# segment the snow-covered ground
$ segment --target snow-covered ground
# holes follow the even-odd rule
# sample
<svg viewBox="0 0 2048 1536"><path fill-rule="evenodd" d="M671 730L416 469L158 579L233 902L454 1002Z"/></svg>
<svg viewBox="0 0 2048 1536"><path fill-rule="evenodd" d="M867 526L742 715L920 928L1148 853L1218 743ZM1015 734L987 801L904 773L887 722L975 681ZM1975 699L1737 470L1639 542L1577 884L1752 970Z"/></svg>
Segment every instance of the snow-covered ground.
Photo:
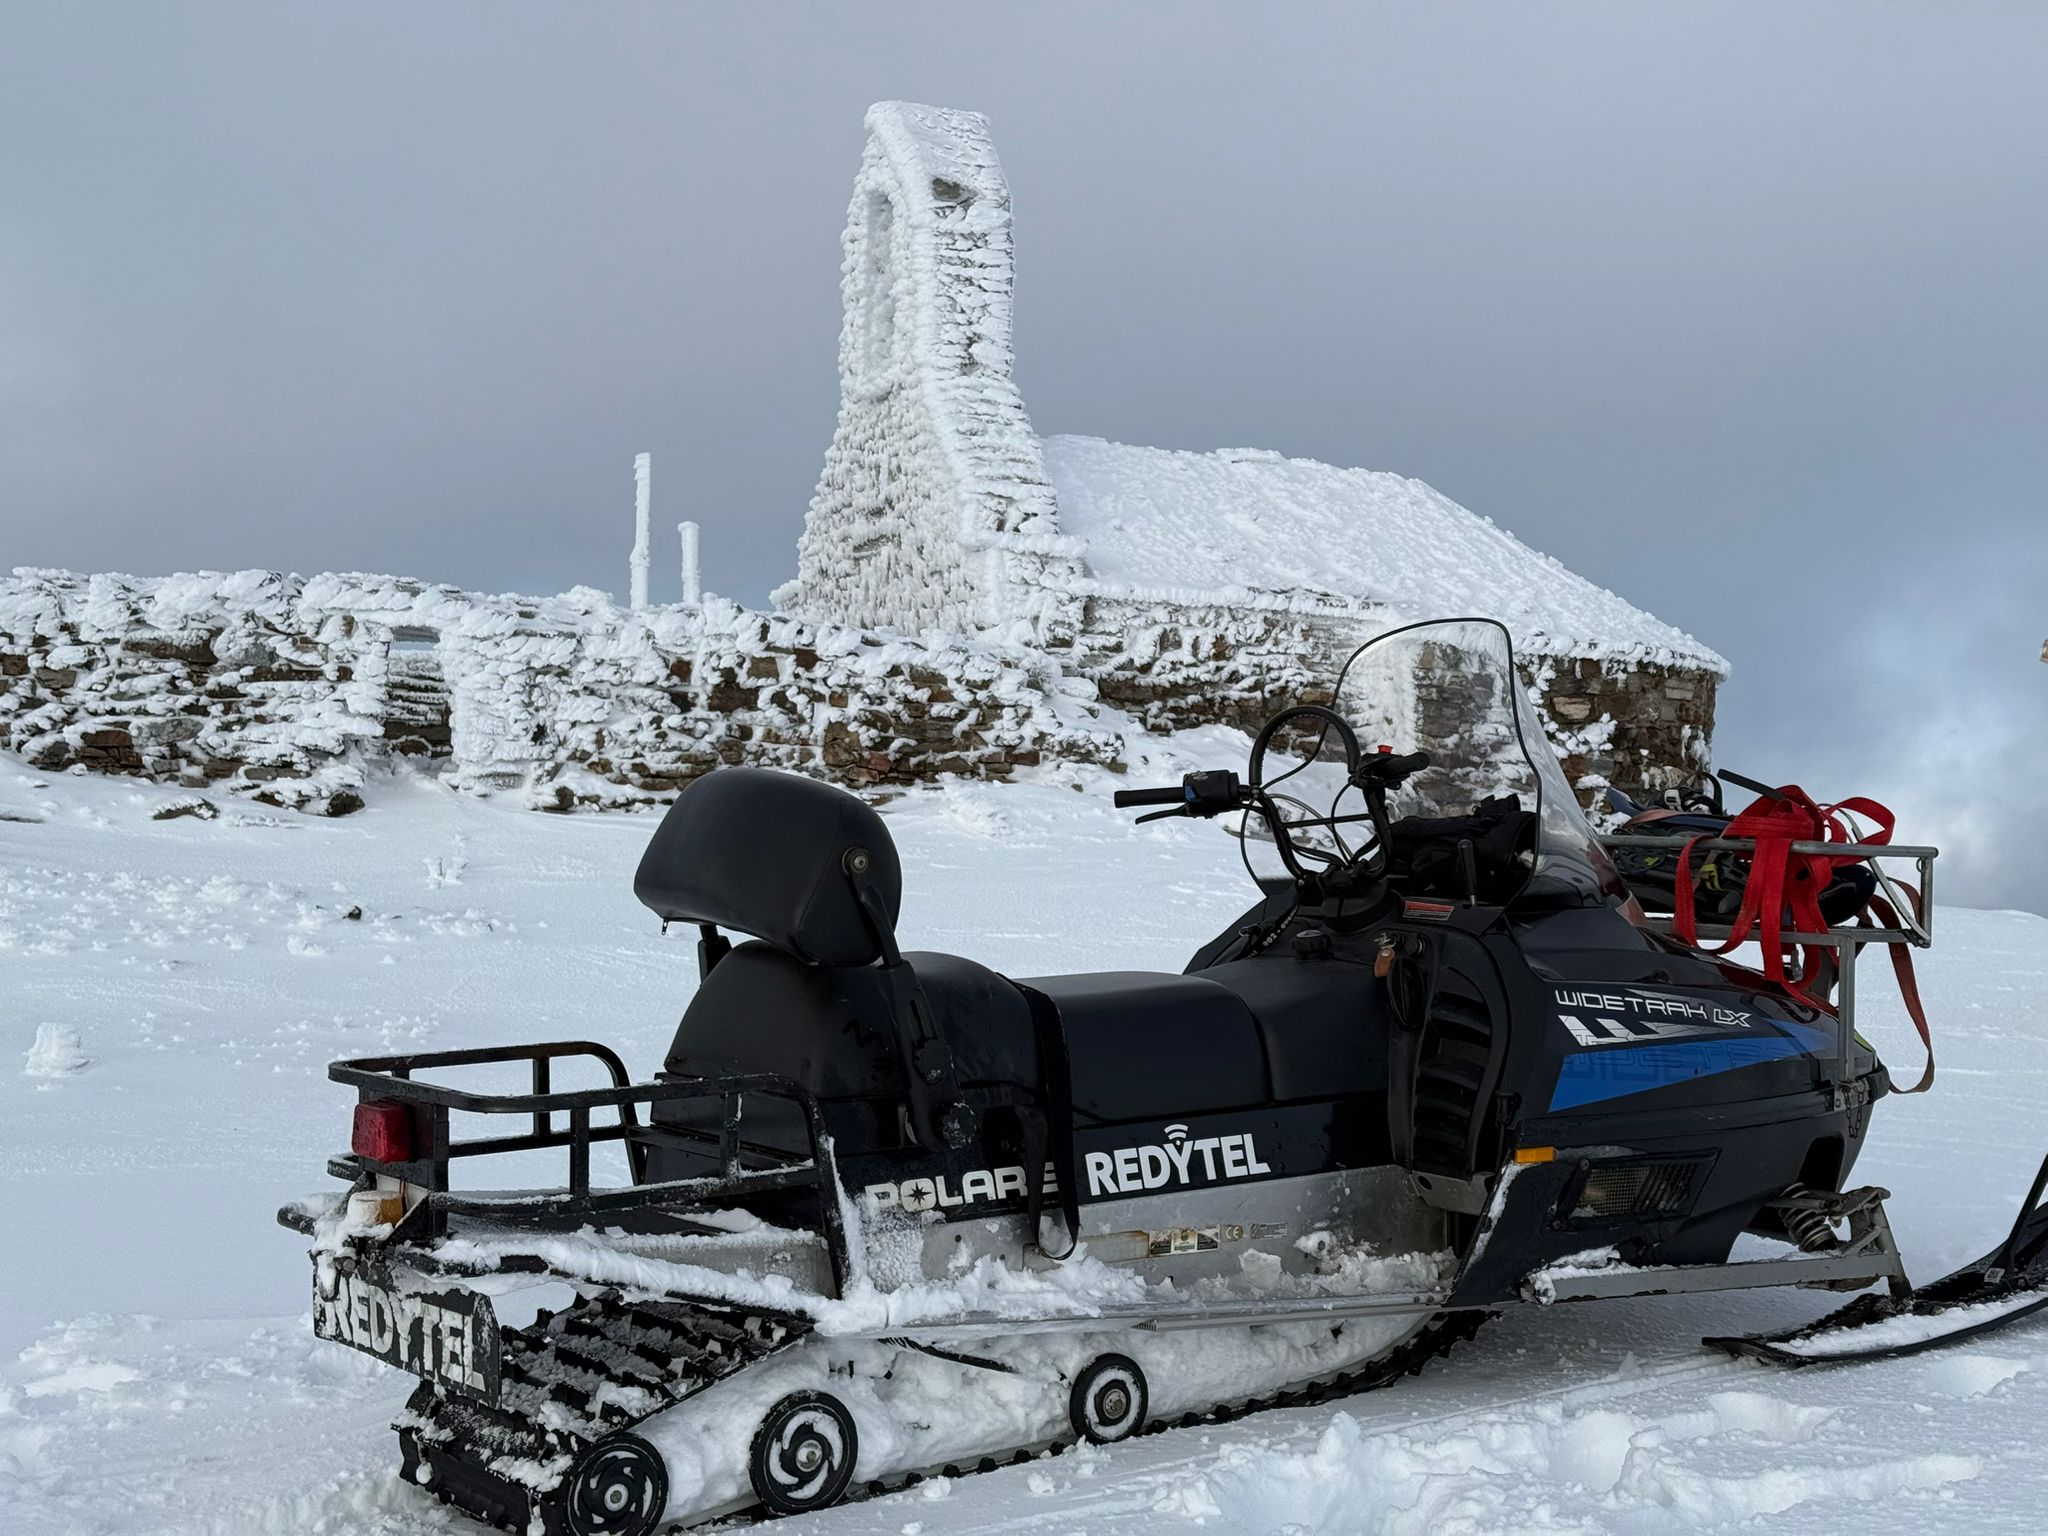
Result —
<svg viewBox="0 0 2048 1536"><path fill-rule="evenodd" d="M171 1532L416 1535L476 1530L397 1481L389 1418L407 1393L402 1376L310 1336L304 1241L272 1224L279 1202L324 1187L323 1159L346 1142L350 1096L323 1078L334 1056L567 1035L609 1040L643 1073L656 1065L695 975L690 934L660 936L629 884L651 817L534 815L402 778L372 784L368 811L332 822L223 802L219 817L153 820L180 792L105 780L38 775L0 756L0 1530L13 1533ZM1815 1316L1828 1301L1796 1294L1635 1302L1509 1314L1422 1377L1339 1407L1283 1411L923 1488L778 1527L787 1536L966 1532L1669 1532L1763 1525L1775 1532L2036 1531L2048 1502L2048 1323L1899 1364L1788 1374L1706 1356L1698 1336ZM1048 771L1032 784L917 791L886 808L907 867L906 944L963 951L1016 974L1113 967L1171 967L1248 902L1234 847L1212 826L1133 827L1108 804L1109 776ZM1860 1176L1895 1190L1894 1215L1914 1273L1928 1278L1989 1245L2038 1158L2048 1077L2048 922L2022 913L1944 912L1921 972L1944 1058L1933 1095L1885 1102ZM1867 989L1866 1029L1907 1073L1917 1047L1879 967ZM1202 742L1226 766L1242 745L1219 733Z"/></svg>

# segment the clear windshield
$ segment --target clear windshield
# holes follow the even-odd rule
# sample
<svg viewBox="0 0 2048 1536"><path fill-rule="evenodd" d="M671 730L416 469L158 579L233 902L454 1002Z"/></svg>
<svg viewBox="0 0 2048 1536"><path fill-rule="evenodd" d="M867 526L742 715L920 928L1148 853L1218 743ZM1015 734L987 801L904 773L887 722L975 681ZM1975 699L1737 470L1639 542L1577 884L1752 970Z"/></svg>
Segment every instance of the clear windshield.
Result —
<svg viewBox="0 0 2048 1536"><path fill-rule="evenodd" d="M1584 816L1518 674L1508 631L1494 620L1467 618L1435 621L1393 629L1371 640L1351 657L1339 676L1332 707L1353 724L1367 753L1384 744L1399 753L1425 751L1432 762L1388 799L1394 818L1466 816L1485 800L1512 795L1537 819L1528 880L1515 901L1601 905L1625 895L1625 888Z"/></svg>

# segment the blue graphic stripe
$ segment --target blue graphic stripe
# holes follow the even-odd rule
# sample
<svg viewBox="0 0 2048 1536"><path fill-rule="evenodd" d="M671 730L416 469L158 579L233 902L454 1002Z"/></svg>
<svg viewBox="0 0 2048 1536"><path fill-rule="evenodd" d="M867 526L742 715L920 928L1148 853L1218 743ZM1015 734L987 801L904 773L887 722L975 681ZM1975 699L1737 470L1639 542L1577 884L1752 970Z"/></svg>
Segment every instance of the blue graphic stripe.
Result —
<svg viewBox="0 0 2048 1536"><path fill-rule="evenodd" d="M1767 1061L1833 1049L1829 1032L1784 1021L1773 1021L1788 1034L1762 1034L1680 1041L1654 1045L1587 1049L1565 1059L1549 1107L1552 1112L1648 1091Z"/></svg>

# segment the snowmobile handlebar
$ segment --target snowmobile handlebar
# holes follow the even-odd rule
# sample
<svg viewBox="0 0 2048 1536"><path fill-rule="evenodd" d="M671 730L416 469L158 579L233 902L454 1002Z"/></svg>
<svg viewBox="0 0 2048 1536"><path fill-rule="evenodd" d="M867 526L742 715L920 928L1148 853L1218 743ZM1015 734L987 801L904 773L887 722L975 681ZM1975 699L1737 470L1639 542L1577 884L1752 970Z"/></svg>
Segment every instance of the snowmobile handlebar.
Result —
<svg viewBox="0 0 2048 1536"><path fill-rule="evenodd" d="M1178 806L1186 803L1187 795L1185 786L1166 786L1161 787L1115 791L1113 798L1114 807L1121 809L1148 806Z"/></svg>
<svg viewBox="0 0 2048 1536"><path fill-rule="evenodd" d="M1181 785L1116 790L1112 802L1119 809L1159 807L1138 818L1141 823L1176 816L1208 818L1242 810L1254 811L1269 830L1280 860L1302 889L1336 890L1377 879L1384 873L1392 837L1387 797L1415 774L1433 766L1427 752L1397 753L1384 744L1372 753L1362 750L1354 728L1340 713L1323 704L1295 704L1282 709L1267 720L1252 742L1247 780L1225 769L1184 773ZM1322 757L1333 746L1342 759L1347 787L1361 793L1365 809L1345 816L1333 806L1328 815L1289 818L1281 807L1301 803L1273 792L1266 779L1267 755L1277 738L1289 727L1315 737L1307 749L1307 759ZM1296 847L1290 833L1311 826L1333 827L1351 821L1370 821L1375 836L1364 852L1337 857ZM1303 865L1303 857L1332 863L1329 870L1312 871ZM1273 779L1275 787L1306 766L1306 761Z"/></svg>
<svg viewBox="0 0 2048 1536"><path fill-rule="evenodd" d="M1294 705L1269 718L1253 742L1248 782L1227 770L1188 772L1180 785L1117 790L1111 798L1118 809L1160 807L1137 819L1142 823L1174 816L1208 818L1245 809L1255 810L1270 830L1280 858L1296 881L1305 885L1356 883L1383 873L1392 832L1387 795L1433 763L1425 752L1398 754L1385 745L1374 752L1363 752L1348 721L1325 705ZM1268 749L1283 728L1303 722L1318 734L1310 755L1319 755L1332 739L1341 751L1348 785L1363 794L1363 812L1290 820L1263 781ZM1370 855L1339 861L1344 867L1315 875L1304 867L1289 834L1296 828L1317 825L1333 826L1345 821L1370 821L1375 832Z"/></svg>
<svg viewBox="0 0 2048 1536"><path fill-rule="evenodd" d="M1247 790L1234 773L1227 770L1206 770L1186 773L1180 786L1116 791L1112 801L1118 809L1157 805L1171 808L1139 819L1145 821L1160 816L1179 814L1194 817L1210 817L1240 809L1249 802Z"/></svg>
<svg viewBox="0 0 2048 1536"><path fill-rule="evenodd" d="M1414 774L1430 767L1432 761L1427 753L1418 751L1406 754L1394 754L1390 748L1382 747L1377 752L1363 755L1352 775L1353 781L1363 787L1395 788Z"/></svg>

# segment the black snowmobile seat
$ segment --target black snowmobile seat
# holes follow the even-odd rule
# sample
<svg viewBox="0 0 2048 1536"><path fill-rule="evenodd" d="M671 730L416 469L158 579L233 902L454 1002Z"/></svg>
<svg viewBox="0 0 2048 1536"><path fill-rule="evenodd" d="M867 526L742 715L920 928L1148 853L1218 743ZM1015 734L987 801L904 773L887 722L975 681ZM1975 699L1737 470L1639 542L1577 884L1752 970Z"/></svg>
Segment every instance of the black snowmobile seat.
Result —
<svg viewBox="0 0 2048 1536"><path fill-rule="evenodd" d="M1336 958L1300 959L1282 950L1205 969L1197 975L1234 992L1255 1018L1264 1049L1274 1103L1289 1103L1386 1092L1388 1067L1385 993L1370 964Z"/></svg>
<svg viewBox="0 0 2048 1536"><path fill-rule="evenodd" d="M666 1074L689 1079L753 1073L777 1074L794 1080L827 1105L870 1104L878 1110L873 1124L893 1126L905 1085L895 1043L894 999L887 972L878 965L832 966L806 963L781 948L759 941L740 944L716 963L688 1005L663 1066ZM911 952L902 957L916 977L935 1023L953 1051L960 1082L969 1091L996 1088L1036 1094L1039 1074L1036 1038L1028 1004L1013 983L972 961L946 954ZM787 1100L749 1100L746 1135L751 1142L802 1153L808 1137L799 1109ZM708 1099L657 1102L651 1117L657 1127L716 1134L722 1105Z"/></svg>
<svg viewBox="0 0 2048 1536"><path fill-rule="evenodd" d="M1010 1087L1035 1095L1041 1090L1041 1061L1029 1004L1020 986L1042 992L1058 1010L1067 1044L1074 1108L1083 1119L1113 1122L1249 1107L1266 1101L1268 1081L1258 1024L1234 992L1206 979L1147 973L1107 973L1010 980L962 956L915 951L904 954L967 1088ZM809 965L776 946L757 941L735 947L706 977L685 1013L663 1067L686 1078L761 1071L789 1075L823 1100L885 1099L902 1093L901 1070L894 1046L891 988L881 967ZM692 1105L682 1113L657 1108L656 1119L679 1124L710 1111Z"/></svg>
<svg viewBox="0 0 2048 1536"><path fill-rule="evenodd" d="M877 966L812 966L767 943L740 944L714 966L685 1012L664 1067L670 1073L693 1076L751 1072L783 1073L826 1100L891 1095L901 1092L901 1073L893 1036L891 993L886 973ZM940 953L910 952L904 955L951 1050L963 1085L1035 1087L1038 1074L1034 1032L1025 998L1008 980L968 959Z"/></svg>
<svg viewBox="0 0 2048 1536"><path fill-rule="evenodd" d="M635 873L635 895L666 922L710 923L766 941L806 961L838 966L862 966L880 959L881 949L847 874L847 856L858 849L867 855L867 874L893 926L900 909L902 867L880 815L856 797L826 783L772 770L731 766L694 781L670 804Z"/></svg>
<svg viewBox="0 0 2048 1536"><path fill-rule="evenodd" d="M901 899L901 863L881 818L861 800L825 783L771 770L726 767L697 780L672 803L639 865L634 892L662 920L718 925L762 941L738 946L712 967L680 1023L666 1070L692 1077L751 1071L785 1073L827 1100L879 1098L902 1092L898 1019L879 941L848 876L849 857L858 850L893 931ZM1269 1098L1265 1051L1253 1013L1232 990L1198 976L1115 972L1028 980L1056 1006L1064 1030L1076 1113L1100 1121L1169 1117L1258 1105ZM903 956L953 1054L961 1086L1042 1090L1039 1050L1029 1002L1016 984L961 956L913 952Z"/></svg>
<svg viewBox="0 0 2048 1536"><path fill-rule="evenodd" d="M1230 989L1203 978L1159 973L1109 972L1020 979L1019 984L1044 994L1057 1006L1071 1064L1073 1105L1078 1114L1104 1122L1162 1118L1247 1107L1266 1102L1269 1084L1256 1021L1243 1001Z"/></svg>

